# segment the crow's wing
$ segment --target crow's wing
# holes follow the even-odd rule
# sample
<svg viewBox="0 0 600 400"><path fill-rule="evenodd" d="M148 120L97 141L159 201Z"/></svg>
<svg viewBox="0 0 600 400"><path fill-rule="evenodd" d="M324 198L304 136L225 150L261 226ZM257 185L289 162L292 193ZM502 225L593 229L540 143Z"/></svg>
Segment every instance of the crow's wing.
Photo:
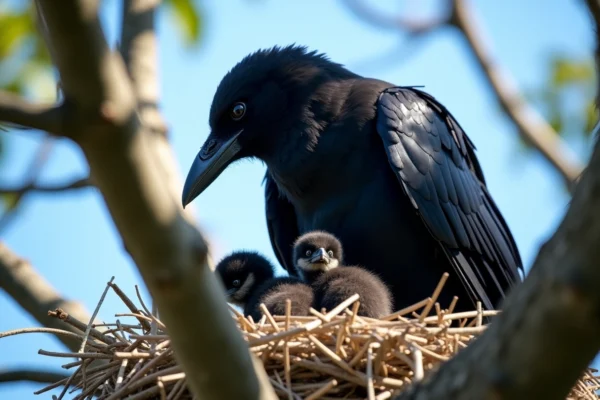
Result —
<svg viewBox="0 0 600 400"><path fill-rule="evenodd" d="M265 206L267 227L272 247L277 258L282 267L287 270L291 276L297 276L297 272L293 265L292 255L293 249L293 244L299 235L295 211L292 204L284 197L280 194L279 190L268 169L267 170L264 178L265 190Z"/></svg>
<svg viewBox="0 0 600 400"><path fill-rule="evenodd" d="M522 262L516 245L508 227L487 189L481 169L474 153L474 145L448 110L430 95L417 89L405 87L387 88L380 96L377 105L377 131L383 141L388 159L404 190L432 235L439 241L473 300L482 302L486 308L496 307L508 288L521 279L517 270L522 269Z"/></svg>

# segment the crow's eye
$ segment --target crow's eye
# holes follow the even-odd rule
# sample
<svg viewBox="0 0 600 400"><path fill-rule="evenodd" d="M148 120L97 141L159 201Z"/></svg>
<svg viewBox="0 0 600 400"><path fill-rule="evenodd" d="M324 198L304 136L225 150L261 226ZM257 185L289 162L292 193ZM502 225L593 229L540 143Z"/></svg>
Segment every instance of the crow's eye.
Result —
<svg viewBox="0 0 600 400"><path fill-rule="evenodd" d="M333 257L333 252L334 251L330 250L327 252L330 257Z"/></svg>
<svg viewBox="0 0 600 400"><path fill-rule="evenodd" d="M240 287L241 283L242 282L238 279L237 279L232 282L233 287L237 288Z"/></svg>
<svg viewBox="0 0 600 400"><path fill-rule="evenodd" d="M236 121L242 119L245 114L246 110L246 106L243 102L239 102L234 104L231 110L230 114L232 119Z"/></svg>
<svg viewBox="0 0 600 400"><path fill-rule="evenodd" d="M306 254L307 258L309 255L310 257L312 253L311 250L307 250L305 254Z"/></svg>

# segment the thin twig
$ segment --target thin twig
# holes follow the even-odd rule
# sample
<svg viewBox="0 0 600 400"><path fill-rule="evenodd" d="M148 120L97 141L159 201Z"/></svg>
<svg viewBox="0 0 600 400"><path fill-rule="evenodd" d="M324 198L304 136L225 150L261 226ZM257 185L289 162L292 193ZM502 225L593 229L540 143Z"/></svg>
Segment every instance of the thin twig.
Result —
<svg viewBox="0 0 600 400"><path fill-rule="evenodd" d="M86 177L87 178L79 178L68 181L64 183L51 184L47 183L36 183L25 185L9 187L7 186L0 187L0 195L17 195L23 193L35 192L44 193L55 193L78 189L87 188L92 186L90 179Z"/></svg>
<svg viewBox="0 0 600 400"><path fill-rule="evenodd" d="M63 129L63 119L64 115L61 107L54 104L47 105L30 103L18 95L8 92L0 91L0 121L12 123L24 128L30 128L42 130L57 135L62 135L65 133Z"/></svg>
<svg viewBox="0 0 600 400"><path fill-rule="evenodd" d="M110 287L110 282L111 284L115 277L113 276L107 284L94 311L89 321L85 331L81 346L78 353L83 353L87 339L89 337L93 322L96 317Z"/></svg>

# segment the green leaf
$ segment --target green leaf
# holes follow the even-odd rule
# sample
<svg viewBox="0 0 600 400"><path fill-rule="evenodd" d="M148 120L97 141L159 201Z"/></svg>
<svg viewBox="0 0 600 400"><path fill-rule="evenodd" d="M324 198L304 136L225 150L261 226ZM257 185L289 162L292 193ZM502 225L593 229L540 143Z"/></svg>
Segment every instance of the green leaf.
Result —
<svg viewBox="0 0 600 400"><path fill-rule="evenodd" d="M557 113L552 113L548 122L560 137L563 133L564 124L563 121L563 117L560 112L555 112Z"/></svg>
<svg viewBox="0 0 600 400"><path fill-rule="evenodd" d="M7 91L18 94L21 94L24 90L23 81L20 76L16 76L14 79L3 85L0 85L0 88Z"/></svg>
<svg viewBox="0 0 600 400"><path fill-rule="evenodd" d="M552 76L551 81L555 86L560 87L572 84L590 83L594 78L594 68L591 62L587 60L583 61L577 60L571 60L564 58L554 58L551 69L552 71Z"/></svg>
<svg viewBox="0 0 600 400"><path fill-rule="evenodd" d="M169 0L165 2L169 8L177 26L183 37L185 44L189 46L197 45L200 41L203 26L202 23L202 16L199 8L194 0Z"/></svg>
<svg viewBox="0 0 600 400"><path fill-rule="evenodd" d="M7 59L13 52L33 31L29 15L25 14L4 14L0 15L0 59Z"/></svg>
<svg viewBox="0 0 600 400"><path fill-rule="evenodd" d="M6 59L13 53L15 49L35 32L29 13L25 12L26 13L0 14L0 59Z"/></svg>
<svg viewBox="0 0 600 400"><path fill-rule="evenodd" d="M586 136L589 136L592 132L593 129L598 121L598 112L594 101L593 99L588 102L585 108L584 114L583 118L585 122L585 126L584 131Z"/></svg>
<svg viewBox="0 0 600 400"><path fill-rule="evenodd" d="M7 212L12 210L17 207L22 197L14 193L10 193L8 194L1 195L2 201L4 204L4 210Z"/></svg>

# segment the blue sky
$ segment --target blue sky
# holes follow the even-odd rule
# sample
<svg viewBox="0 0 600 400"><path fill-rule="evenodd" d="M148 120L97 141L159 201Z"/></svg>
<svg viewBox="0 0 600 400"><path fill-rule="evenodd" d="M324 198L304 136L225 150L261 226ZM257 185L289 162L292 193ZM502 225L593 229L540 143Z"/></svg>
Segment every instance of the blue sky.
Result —
<svg viewBox="0 0 600 400"><path fill-rule="evenodd" d="M208 132L208 113L212 96L222 76L245 55L261 47L299 43L326 53L334 60L361 74L379 78L401 85L421 85L449 108L475 143L491 191L513 232L527 268L532 263L539 246L554 230L568 204L558 178L539 156L527 156L518 151L515 129L500 111L459 35L447 30L433 35L420 46L405 50L398 47L400 36L387 30L379 30L359 21L337 1L289 1L209 0L202 3L205 14L205 33L200 49L190 52L181 46L172 24L162 15L158 24L161 43L162 109L171 129L170 133L181 172L185 174ZM67 297L82 301L89 310L93 309L107 281L114 275L118 284L130 294L141 280L122 245L100 196L93 188L62 194L28 196L17 220L0 236L12 249L32 262L51 284ZM548 56L556 52L579 58L588 57L593 46L592 32L586 12L581 3L565 0L531 0L526 2L506 0L501 2L473 1L497 56L523 88L532 88L544 81ZM213 255L217 259L236 248L256 249L275 261L265 225L262 180L264 166L257 162L242 161L226 170L216 182L194 202L200 224L213 241ZM21 366L60 367L60 360L37 356L38 349L57 350L61 348L56 340L46 335L33 334L0 340L0 369ZM0 172L0 183L18 183L27 166L41 135L34 133L9 133L8 155ZM58 142L40 180L54 182L87 174L84 157L76 147L65 140ZM12 299L0 292L0 331L36 325L36 321L24 314ZM120 1L104 1L102 17L111 43L115 42ZM0 398L32 399L36 384L0 385ZM425 16L440 2L404 0L402 10ZM99 315L104 319L113 319L113 314L125 310L115 295L109 295ZM396 1L370 1L383 9L400 10ZM397 55L384 60L380 57L396 49Z"/></svg>

